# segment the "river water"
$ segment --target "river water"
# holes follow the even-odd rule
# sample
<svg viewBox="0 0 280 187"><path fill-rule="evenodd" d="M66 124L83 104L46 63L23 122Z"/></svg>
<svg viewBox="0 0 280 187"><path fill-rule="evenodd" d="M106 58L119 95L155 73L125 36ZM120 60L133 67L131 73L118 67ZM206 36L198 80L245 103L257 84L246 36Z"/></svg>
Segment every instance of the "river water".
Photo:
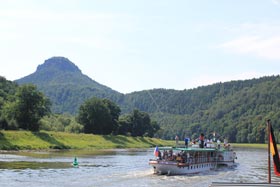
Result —
<svg viewBox="0 0 280 187"><path fill-rule="evenodd" d="M182 176L162 176L154 175L152 169L148 164L148 160L153 157L153 149L149 149L131 150L116 150L94 151L87 150L77 151L39 152L30 152L0 153L0 187L21 187L25 186L32 187L60 187L64 186L71 187L135 187L158 186L179 187L183 186L202 187L207 187L213 182L267 182L267 150L263 149L236 149L237 157L237 167L230 169L225 168L196 175ZM75 155L79 163L79 168L73 168L71 165ZM272 171L272 182L280 183L280 178L276 178Z"/></svg>

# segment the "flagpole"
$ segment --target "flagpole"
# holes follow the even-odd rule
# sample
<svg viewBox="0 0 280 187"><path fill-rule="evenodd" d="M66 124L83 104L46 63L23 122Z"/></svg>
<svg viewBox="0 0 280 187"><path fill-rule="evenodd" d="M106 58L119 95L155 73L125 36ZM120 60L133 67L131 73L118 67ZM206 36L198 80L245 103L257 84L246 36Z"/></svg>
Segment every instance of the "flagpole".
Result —
<svg viewBox="0 0 280 187"><path fill-rule="evenodd" d="M270 153L270 142L271 128L270 119L267 120L267 125L268 139L268 183L271 183L271 168Z"/></svg>

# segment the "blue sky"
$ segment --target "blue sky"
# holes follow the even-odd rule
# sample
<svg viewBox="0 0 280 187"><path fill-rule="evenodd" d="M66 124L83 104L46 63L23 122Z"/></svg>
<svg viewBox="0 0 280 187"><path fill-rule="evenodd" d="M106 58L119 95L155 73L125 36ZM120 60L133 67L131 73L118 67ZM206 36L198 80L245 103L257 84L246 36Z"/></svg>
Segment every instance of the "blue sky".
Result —
<svg viewBox="0 0 280 187"><path fill-rule="evenodd" d="M122 93L158 88L176 89L178 90L194 88L199 86L234 80L242 80L280 74L280 0L97 0L50 0L46 1L30 0L0 0L0 75L12 80L18 79L35 72L37 66L53 56L65 56L74 63L87 75L96 81Z"/></svg>

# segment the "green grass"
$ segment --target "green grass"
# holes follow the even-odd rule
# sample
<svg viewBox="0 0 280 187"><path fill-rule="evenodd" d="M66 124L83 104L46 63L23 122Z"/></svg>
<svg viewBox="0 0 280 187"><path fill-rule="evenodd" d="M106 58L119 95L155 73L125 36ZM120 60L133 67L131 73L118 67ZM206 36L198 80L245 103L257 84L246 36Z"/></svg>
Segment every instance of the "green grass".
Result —
<svg viewBox="0 0 280 187"><path fill-rule="evenodd" d="M107 135L79 134L68 133L60 132L42 131L38 132L22 131L0 131L0 150L29 150L52 149L103 149L126 148L147 148L156 146L175 146L175 141L168 141L154 138L142 137L133 137L118 135L119 136ZM233 148L267 148L267 144L246 144L232 143Z"/></svg>
<svg viewBox="0 0 280 187"><path fill-rule="evenodd" d="M107 135L79 134L66 133L62 132L56 132L42 131L38 132L22 131L0 131L0 150L28 150L51 149L90 149L88 148L97 149L125 148L147 148L157 146L174 146L174 141L167 141L159 139L154 138L142 137L132 137L117 135L119 136Z"/></svg>
<svg viewBox="0 0 280 187"><path fill-rule="evenodd" d="M231 144L235 147L244 148L260 148L264 149L268 147L268 145L266 144L256 144L242 143L244 144L238 143L235 143Z"/></svg>

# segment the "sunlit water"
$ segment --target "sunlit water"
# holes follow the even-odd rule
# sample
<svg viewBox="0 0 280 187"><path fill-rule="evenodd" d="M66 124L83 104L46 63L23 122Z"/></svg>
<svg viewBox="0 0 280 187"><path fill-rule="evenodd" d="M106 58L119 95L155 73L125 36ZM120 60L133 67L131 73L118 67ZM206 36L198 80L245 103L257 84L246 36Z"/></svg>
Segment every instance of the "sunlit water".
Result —
<svg viewBox="0 0 280 187"><path fill-rule="evenodd" d="M63 186L72 187L76 186L83 187L94 187L98 186L115 187L122 187L166 186L171 187L190 186L199 187L203 186L207 187L213 182L267 182L267 151L264 149L236 149L238 166L230 170L224 168L197 175L181 176L162 176L154 175L152 169L148 164L148 160L153 157L153 149L147 150L115 150L99 152L93 151L77 151L55 152L40 152L10 153L0 154L0 186L6 186L47 187ZM79 163L79 168L73 168L71 164L76 155ZM275 177L272 171L272 182L280 182L280 179Z"/></svg>

